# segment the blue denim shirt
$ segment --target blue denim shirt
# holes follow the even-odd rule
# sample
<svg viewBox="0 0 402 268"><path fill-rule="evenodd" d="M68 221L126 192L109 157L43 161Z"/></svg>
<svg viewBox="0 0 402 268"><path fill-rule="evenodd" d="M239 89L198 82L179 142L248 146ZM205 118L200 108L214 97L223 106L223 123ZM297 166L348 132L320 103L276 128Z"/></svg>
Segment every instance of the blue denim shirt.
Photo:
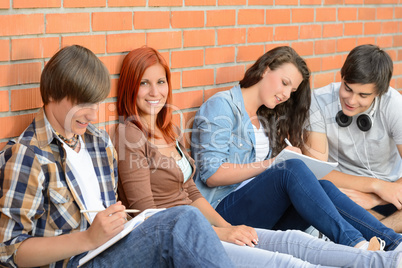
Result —
<svg viewBox="0 0 402 268"><path fill-rule="evenodd" d="M243 164L255 162L255 138L253 129L250 118L245 109L242 93L239 84L230 90L217 93L201 106L196 115L193 126L191 142L191 152L196 164L196 173L194 179L199 190L215 209L219 202L238 187L240 183L226 186L208 187L206 182L210 176L214 174L223 163L232 163Z"/></svg>

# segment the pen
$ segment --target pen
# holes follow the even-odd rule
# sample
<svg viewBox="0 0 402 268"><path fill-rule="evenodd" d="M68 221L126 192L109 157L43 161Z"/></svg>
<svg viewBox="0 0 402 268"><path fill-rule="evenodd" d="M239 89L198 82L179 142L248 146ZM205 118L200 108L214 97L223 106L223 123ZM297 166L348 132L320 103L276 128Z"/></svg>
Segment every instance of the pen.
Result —
<svg viewBox="0 0 402 268"><path fill-rule="evenodd" d="M284 140L287 145L293 147L293 146L287 138L284 139Z"/></svg>
<svg viewBox="0 0 402 268"><path fill-rule="evenodd" d="M94 213L103 211L105 209L100 209L102 210L80 210L81 213ZM140 210L134 209L128 209L124 210L124 212L129 213L135 213L140 212Z"/></svg>

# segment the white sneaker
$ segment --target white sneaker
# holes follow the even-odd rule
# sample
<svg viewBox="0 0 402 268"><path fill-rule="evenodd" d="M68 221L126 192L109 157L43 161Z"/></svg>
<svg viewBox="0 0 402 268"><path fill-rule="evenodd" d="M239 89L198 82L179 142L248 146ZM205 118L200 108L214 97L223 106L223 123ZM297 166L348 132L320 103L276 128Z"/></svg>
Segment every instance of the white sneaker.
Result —
<svg viewBox="0 0 402 268"><path fill-rule="evenodd" d="M358 248L362 249L374 251L384 251L385 245L386 245L385 241L377 237L373 237L369 240L371 241L367 241L362 245Z"/></svg>

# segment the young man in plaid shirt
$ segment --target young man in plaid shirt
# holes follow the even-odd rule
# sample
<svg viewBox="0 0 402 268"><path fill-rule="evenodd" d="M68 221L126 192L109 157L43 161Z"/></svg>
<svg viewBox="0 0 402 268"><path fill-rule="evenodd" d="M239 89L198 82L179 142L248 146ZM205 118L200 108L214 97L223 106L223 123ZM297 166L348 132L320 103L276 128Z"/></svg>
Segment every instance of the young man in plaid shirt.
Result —
<svg viewBox="0 0 402 268"><path fill-rule="evenodd" d="M110 80L108 71L99 59L88 49L78 46L71 46L62 49L54 55L46 65L41 76L40 88L44 106L36 115L30 126L15 140L8 143L1 154L0 161L0 236L1 240L0 264L10 267L25 266L76 267L80 259L90 250L97 248L122 230L127 216L124 211L125 207L116 201L117 177L117 164L116 153L106 132L99 130L90 123L97 119L98 104L108 96L110 89ZM87 263L84 267L163 267L168 266L189 267L228 267L232 266L217 236L207 221L196 208L182 207L159 212L151 217L124 238ZM80 213L81 209L104 210L98 213Z"/></svg>

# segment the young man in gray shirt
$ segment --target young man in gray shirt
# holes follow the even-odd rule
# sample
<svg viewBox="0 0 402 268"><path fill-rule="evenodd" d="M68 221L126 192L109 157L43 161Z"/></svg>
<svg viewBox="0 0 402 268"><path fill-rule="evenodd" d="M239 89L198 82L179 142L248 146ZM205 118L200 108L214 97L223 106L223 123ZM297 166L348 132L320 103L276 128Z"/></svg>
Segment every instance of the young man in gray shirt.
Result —
<svg viewBox="0 0 402 268"><path fill-rule="evenodd" d="M371 212L387 226L398 232L402 232L402 139L402 97L400 93L389 86L393 70L393 64L389 55L375 45L362 45L355 48L349 53L341 70L341 82L331 84L313 91L310 112L310 124L306 127L309 131L306 144L303 153L321 160L339 162L338 167L323 178L331 181L353 200L360 205Z"/></svg>

